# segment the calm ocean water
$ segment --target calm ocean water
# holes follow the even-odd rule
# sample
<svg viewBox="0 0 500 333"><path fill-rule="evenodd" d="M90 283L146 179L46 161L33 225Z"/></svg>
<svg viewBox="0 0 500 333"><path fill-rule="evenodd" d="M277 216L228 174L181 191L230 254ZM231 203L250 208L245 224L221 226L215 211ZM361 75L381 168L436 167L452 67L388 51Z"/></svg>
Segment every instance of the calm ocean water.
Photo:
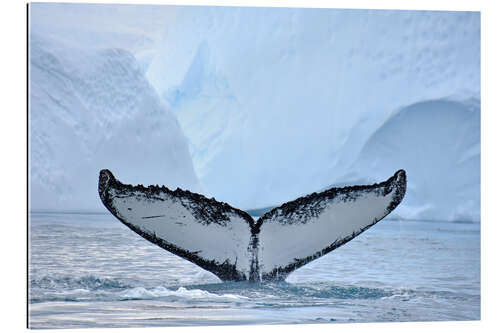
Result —
<svg viewBox="0 0 500 333"><path fill-rule="evenodd" d="M159 326L363 322L480 320L480 224L384 220L342 247L292 273L284 283L223 283L215 276L141 238L110 215L31 213L30 218L29 271L29 322L31 328L132 327Z"/></svg>

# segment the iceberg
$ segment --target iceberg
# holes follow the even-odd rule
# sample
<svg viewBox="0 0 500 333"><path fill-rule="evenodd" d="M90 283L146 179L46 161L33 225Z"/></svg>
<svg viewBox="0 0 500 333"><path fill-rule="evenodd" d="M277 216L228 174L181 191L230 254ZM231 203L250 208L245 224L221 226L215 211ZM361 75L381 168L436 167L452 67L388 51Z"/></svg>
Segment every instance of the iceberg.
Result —
<svg viewBox="0 0 500 333"><path fill-rule="evenodd" d="M309 193L330 187L369 183L389 177L396 169L407 169L408 187L406 200L392 213L399 218L462 221L480 221L480 12L181 6L149 6L70 4L32 4L30 19L30 188L32 208L101 209L93 183L100 169L109 168L128 183L163 184L171 188L182 187L246 210L276 206Z"/></svg>
<svg viewBox="0 0 500 333"><path fill-rule="evenodd" d="M405 168L408 174L407 198L395 214L402 218L428 220L461 221L480 221L480 109L478 100L461 101L431 100L416 103L400 109L372 134L363 147L358 157L351 167L351 171L344 176L344 181L355 182L361 179L368 181L391 172L391 167L396 165Z"/></svg>
<svg viewBox="0 0 500 333"><path fill-rule="evenodd" d="M29 73L29 162L30 210L65 211L102 211L95 183L95 177L103 167L113 167L122 177L138 183L154 183L163 182L174 188L178 186L191 189L200 187L194 171L186 139L176 118L148 82L137 60L130 52L117 48L100 48L78 47L32 32L30 36Z"/></svg>
<svg viewBox="0 0 500 333"><path fill-rule="evenodd" d="M187 137L196 172L208 193L218 199L246 209L279 205L298 196L341 183L354 184L388 177L393 169L406 168L410 187L409 197L396 212L403 218L479 220L479 163L480 65L480 16L478 12L452 12L275 8L175 7L176 20L165 27L163 39L147 70L147 79L170 105ZM378 136L388 126L400 126L396 133L387 132L385 139L408 145L376 155L373 147ZM435 140L424 156L419 140L410 138L404 131L410 118L420 125L419 137ZM399 113L404 119L397 124L388 123L396 112L403 109L412 111ZM378 169L366 168L368 156L377 156ZM443 127L441 134L435 126L425 127L433 122ZM438 180L435 191L430 193L430 184ZM469 106L475 110L466 113Z"/></svg>

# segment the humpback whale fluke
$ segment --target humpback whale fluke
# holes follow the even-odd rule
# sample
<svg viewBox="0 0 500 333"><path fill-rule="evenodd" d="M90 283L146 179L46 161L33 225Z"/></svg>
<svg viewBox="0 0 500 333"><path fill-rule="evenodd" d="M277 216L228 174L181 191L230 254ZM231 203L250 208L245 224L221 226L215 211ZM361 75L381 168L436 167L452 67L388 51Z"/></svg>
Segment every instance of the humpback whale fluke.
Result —
<svg viewBox="0 0 500 333"><path fill-rule="evenodd" d="M122 184L109 170L101 170L98 189L101 200L107 209L125 225L143 237L168 251L188 260L213 273L222 280L241 281L283 280L294 270L346 243L388 215L403 199L406 189L406 175L404 170L400 170L387 180L378 184L334 188L318 193L313 193L286 203L267 212L256 221L247 213L224 203L179 188L173 191L165 187Z"/></svg>

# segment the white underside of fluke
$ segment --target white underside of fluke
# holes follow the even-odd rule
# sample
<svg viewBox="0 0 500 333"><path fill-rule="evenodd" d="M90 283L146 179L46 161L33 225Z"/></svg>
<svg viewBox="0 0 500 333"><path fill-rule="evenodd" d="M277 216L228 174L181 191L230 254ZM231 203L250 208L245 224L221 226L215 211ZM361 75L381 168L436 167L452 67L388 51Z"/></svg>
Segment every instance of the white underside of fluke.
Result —
<svg viewBox="0 0 500 333"><path fill-rule="evenodd" d="M129 196L116 198L113 202L122 219L143 230L196 255L208 261L214 260L219 263L227 261L248 276L250 264L248 248L251 234L249 224L242 218L236 215L230 216L230 222L225 226L214 223L203 224L196 220L189 210L181 204L181 199L160 195L154 200L146 198L141 192L133 192Z"/></svg>
<svg viewBox="0 0 500 333"><path fill-rule="evenodd" d="M256 221L245 212L197 194L181 190L171 191L164 187L151 186L147 187L121 184L108 170L102 170L99 183L99 193L104 204L120 221L148 240L212 272L224 280L259 280L284 279L290 272L331 251L355 237L391 212L403 198L406 188L406 173L401 170L384 182L372 185L331 189L294 200L270 211Z"/></svg>
<svg viewBox="0 0 500 333"><path fill-rule="evenodd" d="M265 220L261 228L259 248L259 262L262 272L269 272L277 268L292 264L296 260L312 255L326 248L335 242L339 242L355 233L380 220L386 215L386 210L392 199L392 192L385 196L378 196L371 192L369 192L353 201L333 201L325 204L324 212L319 216L312 218L305 223L289 223L281 217Z"/></svg>

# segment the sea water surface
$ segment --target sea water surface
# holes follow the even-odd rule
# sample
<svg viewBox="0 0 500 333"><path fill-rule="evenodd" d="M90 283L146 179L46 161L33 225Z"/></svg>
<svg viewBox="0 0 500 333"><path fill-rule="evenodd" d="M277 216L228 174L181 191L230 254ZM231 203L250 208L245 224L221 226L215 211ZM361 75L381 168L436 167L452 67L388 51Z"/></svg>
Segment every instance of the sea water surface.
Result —
<svg viewBox="0 0 500 333"><path fill-rule="evenodd" d="M158 326L265 324L474 320L480 320L480 225L476 223L383 220L347 244L295 271L283 282L260 283L222 282L214 275L148 242L127 228L109 214L69 214L31 213L29 217L29 324L31 328L137 327Z"/></svg>

